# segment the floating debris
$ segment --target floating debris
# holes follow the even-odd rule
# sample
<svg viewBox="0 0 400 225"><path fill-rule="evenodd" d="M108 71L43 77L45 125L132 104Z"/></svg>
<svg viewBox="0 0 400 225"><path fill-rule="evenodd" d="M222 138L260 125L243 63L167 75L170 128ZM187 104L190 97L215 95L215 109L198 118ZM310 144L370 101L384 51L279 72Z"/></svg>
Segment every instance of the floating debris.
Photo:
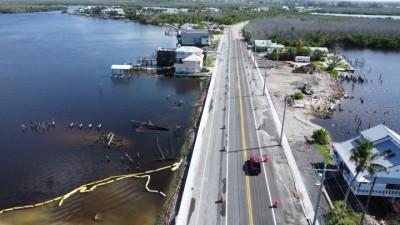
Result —
<svg viewBox="0 0 400 225"><path fill-rule="evenodd" d="M178 106L183 106L184 104L183 100L179 100L178 102L175 102L175 105Z"/></svg>
<svg viewBox="0 0 400 225"><path fill-rule="evenodd" d="M134 123L134 127L136 127L136 124L139 124L140 125L139 128L146 129L155 130L168 131L171 129L164 127L152 124L152 123L150 120L148 123L134 120L130 120Z"/></svg>

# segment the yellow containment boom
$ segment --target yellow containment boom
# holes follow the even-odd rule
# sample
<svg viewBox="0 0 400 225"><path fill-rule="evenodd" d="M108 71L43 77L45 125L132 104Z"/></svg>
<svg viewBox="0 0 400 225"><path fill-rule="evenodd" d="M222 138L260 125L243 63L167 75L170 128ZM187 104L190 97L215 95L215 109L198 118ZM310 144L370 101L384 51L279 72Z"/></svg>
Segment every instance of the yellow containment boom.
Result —
<svg viewBox="0 0 400 225"><path fill-rule="evenodd" d="M153 193L157 193L164 197L167 196L162 192L157 190L153 190L148 187L151 178L149 174L153 173L167 169L171 169L172 172L178 169L182 163L182 158L180 161L168 166L162 167L157 169L144 172L124 175L119 175L111 176L107 178L100 180L91 182L80 186L71 191L66 194L47 201L31 205L22 206L9 208L0 210L0 214L11 211L23 209L27 209L41 206L61 200L60 201L58 206L62 206L63 202L72 195L78 192L80 193L84 193L93 191L99 186L105 185L128 178L147 178L147 183L146 181L145 189L149 192Z"/></svg>

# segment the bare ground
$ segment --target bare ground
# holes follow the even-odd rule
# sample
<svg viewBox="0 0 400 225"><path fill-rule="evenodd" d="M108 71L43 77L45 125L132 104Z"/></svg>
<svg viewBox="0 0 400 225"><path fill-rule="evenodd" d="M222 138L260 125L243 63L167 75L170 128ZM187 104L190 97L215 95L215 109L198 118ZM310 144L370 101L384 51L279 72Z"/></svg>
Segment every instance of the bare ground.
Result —
<svg viewBox="0 0 400 225"><path fill-rule="evenodd" d="M334 107L344 95L342 87L335 79L331 79L329 75L323 71L311 74L301 73L293 73L292 68L287 63L268 61L257 56L258 65L262 68L262 73L268 63L267 76L267 87L279 117L282 118L284 109L284 97L301 90L305 83L312 91L313 95L305 95L305 100L295 101L293 106L287 106L284 129L285 134L289 142L293 154L295 158L313 205L315 206L317 201L319 189L319 182L316 173L313 169L313 164L324 162L324 159L318 150L313 145L307 144L306 139L310 139L313 131L321 127L309 121L317 116L324 116L331 115L330 107ZM330 210L327 198L322 197L319 214L324 217ZM377 221L367 216L364 224L377 224Z"/></svg>

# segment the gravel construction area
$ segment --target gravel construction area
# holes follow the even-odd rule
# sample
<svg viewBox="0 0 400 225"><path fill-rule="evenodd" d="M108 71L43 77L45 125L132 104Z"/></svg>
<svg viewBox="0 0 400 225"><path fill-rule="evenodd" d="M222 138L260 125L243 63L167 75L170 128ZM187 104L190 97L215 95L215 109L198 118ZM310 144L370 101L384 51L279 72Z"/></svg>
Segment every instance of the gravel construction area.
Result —
<svg viewBox="0 0 400 225"><path fill-rule="evenodd" d="M305 95L304 100L296 101L292 106L287 106L284 128L285 133L290 145L308 192L310 196L312 203L315 207L318 197L319 185L318 177L313 169L313 164L325 161L319 151L312 145L307 144L306 140L311 138L312 132L320 127L310 121L315 115L314 111L319 108L325 110L328 106L327 102L336 94L341 91L341 87L335 80L330 78L329 75L323 72L317 72L312 74L300 73L292 73L293 68L286 63L280 62L267 61L261 57L257 57L257 64L261 67L260 71L264 73L267 66L266 72L267 76L266 80L268 90L280 118L283 118L284 104L284 96L293 94L301 89L306 84L312 91L313 95ZM329 206L325 198L321 198L320 208L320 213L323 214L329 210Z"/></svg>

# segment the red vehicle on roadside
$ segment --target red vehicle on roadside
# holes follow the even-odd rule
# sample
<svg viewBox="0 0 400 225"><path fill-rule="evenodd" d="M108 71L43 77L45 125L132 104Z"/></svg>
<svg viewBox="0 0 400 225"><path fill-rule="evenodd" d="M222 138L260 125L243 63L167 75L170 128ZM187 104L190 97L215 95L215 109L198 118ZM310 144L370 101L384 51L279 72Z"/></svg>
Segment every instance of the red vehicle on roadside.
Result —
<svg viewBox="0 0 400 225"><path fill-rule="evenodd" d="M255 174L257 174L261 173L261 157L257 155L252 155L250 158L250 171Z"/></svg>

